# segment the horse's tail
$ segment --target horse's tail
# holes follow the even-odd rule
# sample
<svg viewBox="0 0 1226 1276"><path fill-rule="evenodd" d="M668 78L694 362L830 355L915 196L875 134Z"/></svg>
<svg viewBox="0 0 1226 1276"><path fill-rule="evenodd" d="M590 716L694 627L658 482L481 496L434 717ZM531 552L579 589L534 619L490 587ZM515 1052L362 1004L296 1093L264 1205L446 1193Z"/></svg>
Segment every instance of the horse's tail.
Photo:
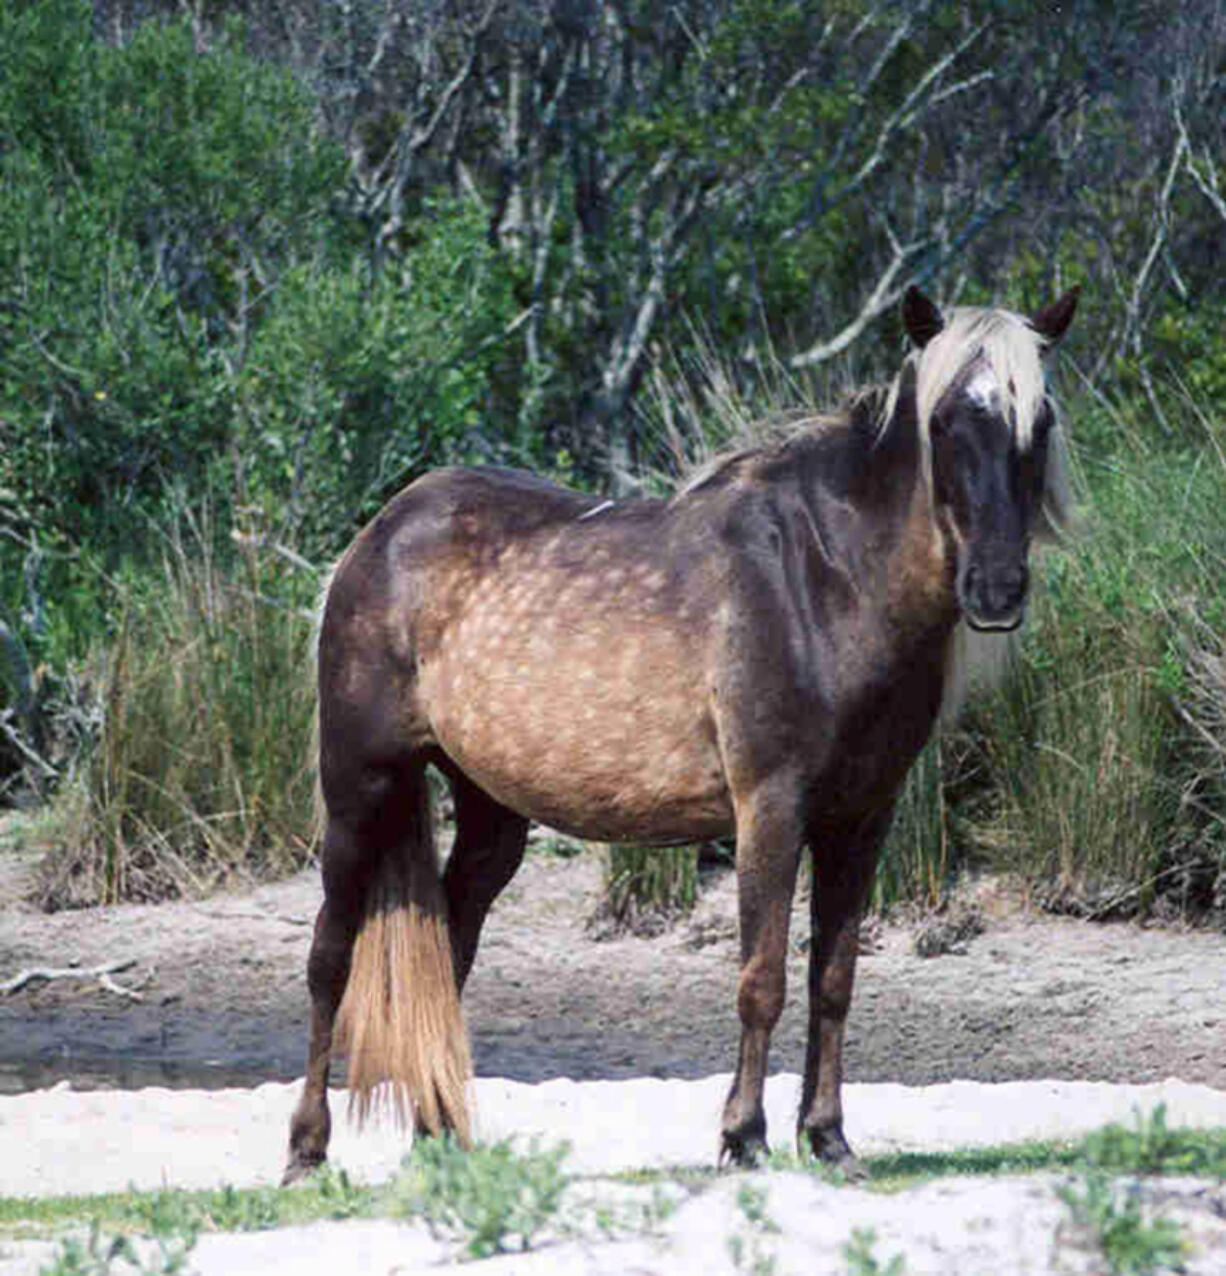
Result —
<svg viewBox="0 0 1226 1276"><path fill-rule="evenodd" d="M413 778L412 813L408 835L396 852L383 853L367 887L364 914L353 950L350 975L338 1015L338 1040L347 1051L351 1114L361 1125L388 1098L402 1126L412 1112L418 1127L436 1135L448 1129L465 1146L471 1141L467 1093L471 1070L470 1051L454 975L445 900L435 851L427 781L423 770Z"/></svg>

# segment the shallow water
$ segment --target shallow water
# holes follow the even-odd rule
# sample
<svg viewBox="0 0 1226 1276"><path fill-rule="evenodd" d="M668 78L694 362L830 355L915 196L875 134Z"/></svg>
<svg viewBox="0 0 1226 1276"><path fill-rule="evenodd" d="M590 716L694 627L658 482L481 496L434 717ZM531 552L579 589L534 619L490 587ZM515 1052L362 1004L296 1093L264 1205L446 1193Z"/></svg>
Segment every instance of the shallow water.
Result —
<svg viewBox="0 0 1226 1276"><path fill-rule="evenodd" d="M66 1057L58 1060L0 1060L0 1095L13 1095L49 1088L67 1081L76 1090L126 1089L137 1090L149 1087L216 1090L237 1087L247 1088L269 1081L292 1081L296 1075L294 1069L271 1070L266 1066L253 1066L221 1061L214 1063L169 1061L163 1059Z"/></svg>

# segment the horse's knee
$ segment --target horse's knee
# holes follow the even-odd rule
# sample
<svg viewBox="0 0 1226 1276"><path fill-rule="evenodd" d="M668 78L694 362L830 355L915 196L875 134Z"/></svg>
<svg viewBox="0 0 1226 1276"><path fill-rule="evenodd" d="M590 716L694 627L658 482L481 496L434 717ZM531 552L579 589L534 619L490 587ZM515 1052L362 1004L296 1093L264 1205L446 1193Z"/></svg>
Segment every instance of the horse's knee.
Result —
<svg viewBox="0 0 1226 1276"><path fill-rule="evenodd" d="M744 1025L759 1028L772 1029L780 1017L784 1005L786 978L782 964L753 957L743 968L738 984L737 1005L739 1017Z"/></svg>

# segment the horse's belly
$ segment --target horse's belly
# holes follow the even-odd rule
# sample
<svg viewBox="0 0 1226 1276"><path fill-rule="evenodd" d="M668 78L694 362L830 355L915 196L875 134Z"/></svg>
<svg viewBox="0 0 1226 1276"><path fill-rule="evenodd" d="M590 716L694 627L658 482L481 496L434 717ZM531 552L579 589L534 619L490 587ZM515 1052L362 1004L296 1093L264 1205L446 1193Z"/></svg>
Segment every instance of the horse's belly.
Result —
<svg viewBox="0 0 1226 1276"><path fill-rule="evenodd" d="M733 815L714 732L698 678L640 652L641 661L578 656L564 645L549 658L476 663L441 660L423 681L429 716L437 743L471 778L502 803L542 823L592 840L670 842L720 836L732 831Z"/></svg>

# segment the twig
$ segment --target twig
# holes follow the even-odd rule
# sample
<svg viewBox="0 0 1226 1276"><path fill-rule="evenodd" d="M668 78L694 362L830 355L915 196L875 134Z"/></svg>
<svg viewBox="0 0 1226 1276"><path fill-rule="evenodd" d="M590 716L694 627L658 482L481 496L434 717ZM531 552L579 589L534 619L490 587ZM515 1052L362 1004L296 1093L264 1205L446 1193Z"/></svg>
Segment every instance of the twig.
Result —
<svg viewBox="0 0 1226 1276"><path fill-rule="evenodd" d="M34 980L50 981L65 979L97 979L104 990L135 1000L142 1000L141 994L137 989L123 986L112 980L112 975L136 965L135 957L110 961L91 968L69 967L65 968L37 967L24 969L11 979L0 984L0 995L8 995L18 991ZM148 978L139 987L148 982Z"/></svg>

